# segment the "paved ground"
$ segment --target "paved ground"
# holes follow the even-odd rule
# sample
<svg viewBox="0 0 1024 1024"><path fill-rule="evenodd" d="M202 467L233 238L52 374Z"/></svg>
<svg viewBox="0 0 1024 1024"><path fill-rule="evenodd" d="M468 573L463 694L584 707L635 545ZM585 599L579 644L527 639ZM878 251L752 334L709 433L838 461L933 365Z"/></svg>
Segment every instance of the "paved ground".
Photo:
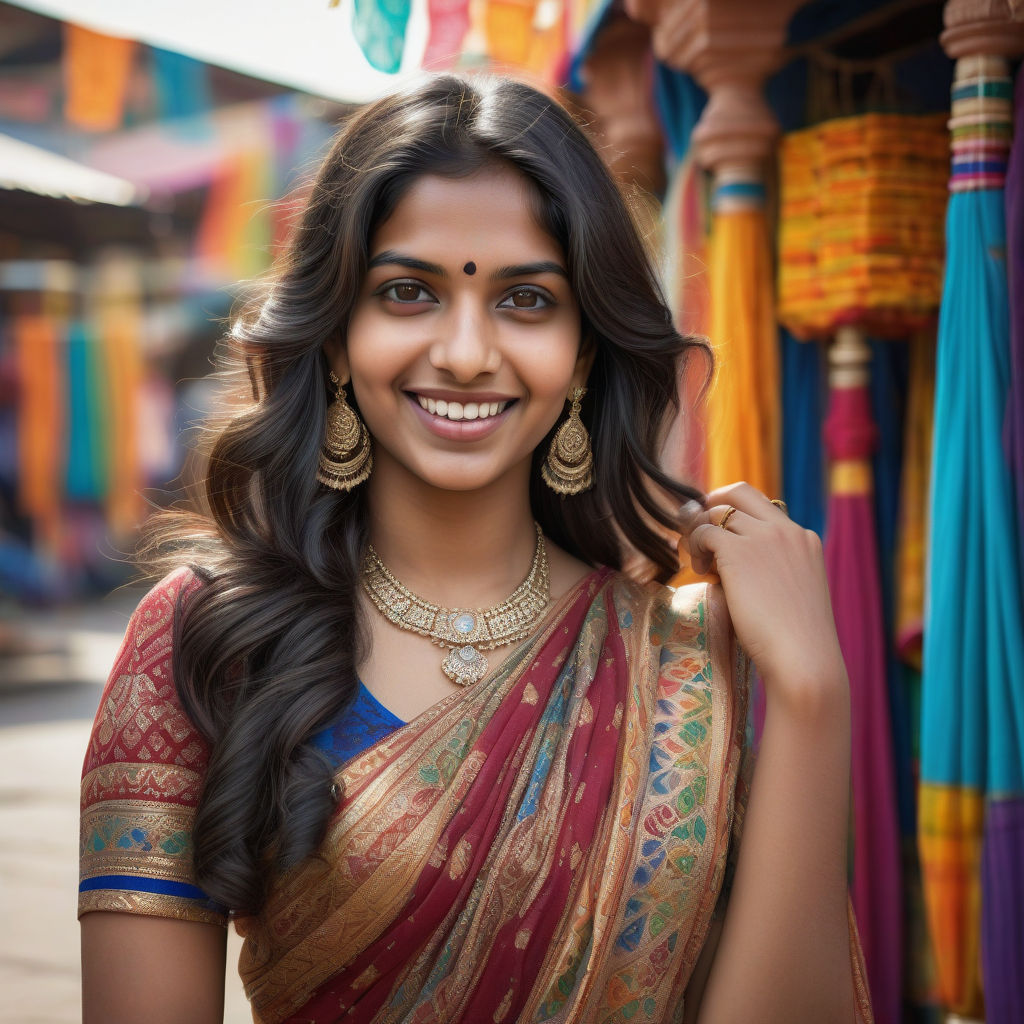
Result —
<svg viewBox="0 0 1024 1024"><path fill-rule="evenodd" d="M20 658L0 658L0 922L0 1021L4 1024L73 1024L80 1021L79 931L76 919L78 786L83 755L103 682L139 592L125 591L97 603L56 614L6 616L1 627L21 641L27 652ZM236 974L229 970L225 1024L239 1024L252 1020ZM232 932L229 961L236 962L239 942Z"/></svg>

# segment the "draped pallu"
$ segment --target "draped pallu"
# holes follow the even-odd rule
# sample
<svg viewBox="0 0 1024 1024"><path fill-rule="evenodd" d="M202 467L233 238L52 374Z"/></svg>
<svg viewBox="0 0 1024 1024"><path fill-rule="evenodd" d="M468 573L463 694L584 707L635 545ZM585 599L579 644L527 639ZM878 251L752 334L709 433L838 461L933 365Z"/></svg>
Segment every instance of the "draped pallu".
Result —
<svg viewBox="0 0 1024 1024"><path fill-rule="evenodd" d="M1011 22L1006 5L949 3L946 7L943 46L956 63L950 121L952 165L947 223L947 263L938 342L926 620L924 630L919 838L928 922L936 954L941 998L948 1008L998 1024L1024 1019L1024 718L1024 613L1012 478L1002 435L1010 386L1010 345L1004 188L1012 115L1007 57L1024 52L1024 24Z"/></svg>

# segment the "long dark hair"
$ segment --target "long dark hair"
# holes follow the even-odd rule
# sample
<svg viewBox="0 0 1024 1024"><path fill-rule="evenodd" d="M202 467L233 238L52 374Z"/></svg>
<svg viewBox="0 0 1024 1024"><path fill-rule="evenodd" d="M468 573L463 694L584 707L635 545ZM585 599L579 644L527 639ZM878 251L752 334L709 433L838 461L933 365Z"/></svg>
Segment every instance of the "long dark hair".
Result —
<svg viewBox="0 0 1024 1024"><path fill-rule="evenodd" d="M368 241L415 179L426 173L461 177L495 161L511 164L532 183L542 224L563 249L581 312L583 336L596 350L582 415L593 440L596 486L579 496L560 498L540 482L541 445L535 458L531 494L534 514L553 541L590 565L622 566L623 540L670 573L676 565L655 524L673 525L654 493L703 500L700 492L664 474L656 460L666 418L677 405L677 375L690 351L707 351L703 341L676 333L639 233L613 180L578 125L556 101L514 80L440 77L364 108L348 121L325 159L285 252L259 294L242 309L224 343L228 388L224 419L209 431L200 512L174 512L155 521L142 555L154 569L190 563L202 582L181 605L177 618L174 675L181 702L212 748L194 833L196 879L211 897L243 914L259 911L271 877L314 852L333 806L330 763L310 740L350 705L368 638L358 610L359 569L367 540L367 511L361 488L345 495L316 483L316 467L330 393L323 344L343 335L368 264Z"/></svg>

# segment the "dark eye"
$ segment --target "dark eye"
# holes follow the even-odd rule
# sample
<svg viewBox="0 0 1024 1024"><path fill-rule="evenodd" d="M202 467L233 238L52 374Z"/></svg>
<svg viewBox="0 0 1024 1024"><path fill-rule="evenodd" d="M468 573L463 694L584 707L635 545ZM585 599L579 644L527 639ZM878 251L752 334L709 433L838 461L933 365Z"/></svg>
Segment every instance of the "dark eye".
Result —
<svg viewBox="0 0 1024 1024"><path fill-rule="evenodd" d="M432 301L432 297L421 285L410 282L399 282L389 286L380 293L398 303L414 303Z"/></svg>
<svg viewBox="0 0 1024 1024"><path fill-rule="evenodd" d="M530 288L515 289L502 303L502 306L525 310L536 310L544 308L552 304L551 300L543 293L536 289Z"/></svg>

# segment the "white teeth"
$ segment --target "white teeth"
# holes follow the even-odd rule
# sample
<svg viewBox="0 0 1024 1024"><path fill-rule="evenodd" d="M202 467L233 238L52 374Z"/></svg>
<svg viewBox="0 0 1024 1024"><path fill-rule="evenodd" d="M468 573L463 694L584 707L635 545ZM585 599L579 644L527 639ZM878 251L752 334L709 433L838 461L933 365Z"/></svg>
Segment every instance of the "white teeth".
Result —
<svg viewBox="0 0 1024 1024"><path fill-rule="evenodd" d="M417 400L422 408L432 414L455 421L482 419L497 415L503 411L508 405L508 401L496 402L469 402L464 404L454 401L437 400L417 395Z"/></svg>

